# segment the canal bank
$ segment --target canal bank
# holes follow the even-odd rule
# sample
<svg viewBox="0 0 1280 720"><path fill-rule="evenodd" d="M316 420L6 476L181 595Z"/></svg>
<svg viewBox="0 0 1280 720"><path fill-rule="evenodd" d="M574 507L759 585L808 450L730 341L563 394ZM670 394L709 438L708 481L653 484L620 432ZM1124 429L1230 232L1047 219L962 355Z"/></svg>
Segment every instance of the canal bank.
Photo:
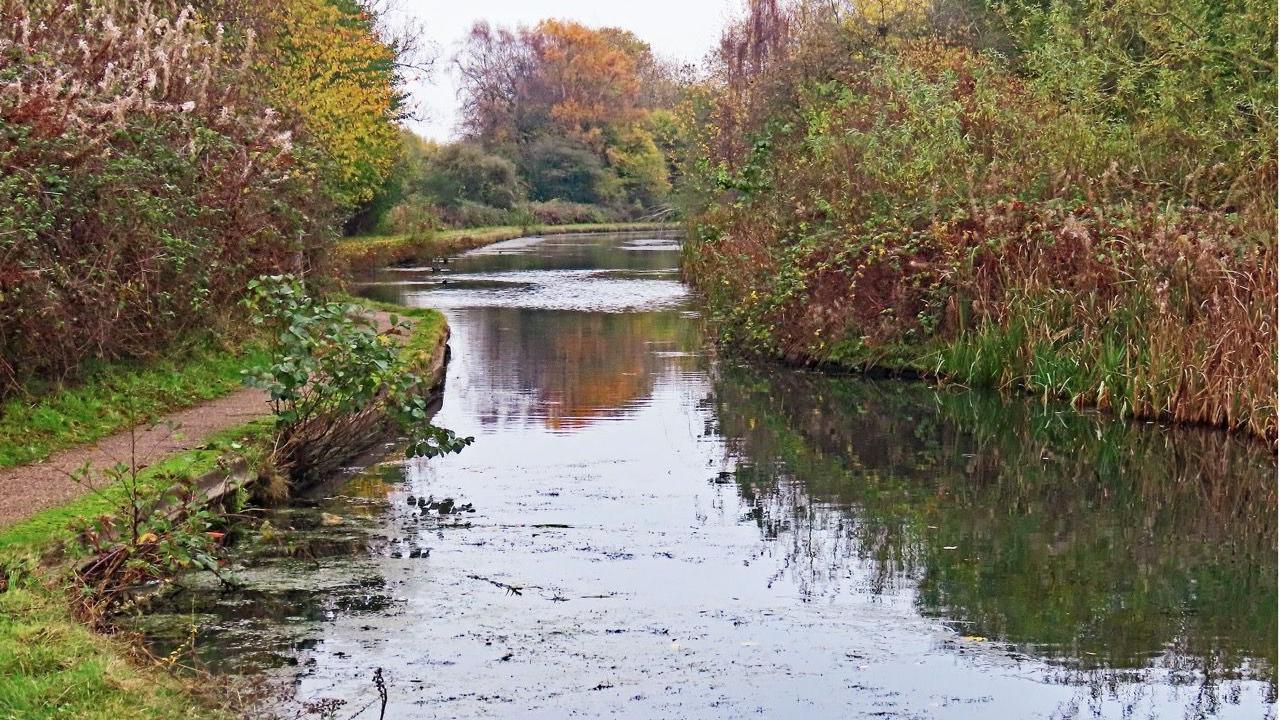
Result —
<svg viewBox="0 0 1280 720"><path fill-rule="evenodd" d="M388 694L387 717L562 717L573 714L639 717L1083 717L1265 717L1275 697L1275 493L1269 448L1224 434L1121 421L1063 406L925 385L738 367L715 359L678 273L679 247L673 236L523 238L487 247L438 267L386 269L361 290L382 301L442 308L453 329L453 351L439 423L477 440L463 455L434 460L373 462L344 475L271 524L277 533L248 541L235 569L245 588L225 594L208 577L188 579L191 590L136 620L158 654L196 638L190 659L218 672L268 678L295 690L276 709L326 702L351 713L378 699L377 667Z"/></svg>
<svg viewBox="0 0 1280 720"><path fill-rule="evenodd" d="M151 656L130 633L117 634L119 615L140 611L154 595L174 592L173 574L192 567L216 568L220 544L232 542L259 510L249 503L267 492L264 482L274 474L272 451L279 437L266 392L248 390L165 417L95 444L58 453L39 465L11 468L0 473L0 575L0 718L81 718L232 717L258 697L248 684L218 681L184 664L178 655ZM430 399L442 381L449 327L435 310L399 310L410 321L396 328L402 365L422 380L420 391ZM360 412L347 427L348 433L329 448L337 462L360 454L385 424L372 412ZM396 325L388 313L365 310L384 333ZM92 567L114 567L102 582ZM235 581L217 573L228 586Z"/></svg>

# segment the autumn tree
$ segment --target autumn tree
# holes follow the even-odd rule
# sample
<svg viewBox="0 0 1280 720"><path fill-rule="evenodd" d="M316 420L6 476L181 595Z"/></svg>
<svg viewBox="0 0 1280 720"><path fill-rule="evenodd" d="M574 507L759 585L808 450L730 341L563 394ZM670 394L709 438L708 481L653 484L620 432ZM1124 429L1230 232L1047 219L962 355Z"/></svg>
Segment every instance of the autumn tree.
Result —
<svg viewBox="0 0 1280 720"><path fill-rule="evenodd" d="M397 93L396 49L378 37L373 16L353 0L290 0L271 6L269 27L274 31L266 40L266 50L259 61L262 76L270 79L267 91L274 105L294 111L316 152L312 165L321 179L320 185L339 206L353 210L374 199L396 162L401 148L397 125L402 100Z"/></svg>
<svg viewBox="0 0 1280 720"><path fill-rule="evenodd" d="M671 102L678 92L672 68L656 59L650 47L631 32L616 28L594 29L571 21L545 20L530 28L504 29L481 23L474 26L464 47L455 60L463 81L464 132L473 140L518 161L534 199L562 198L582 202L620 203L651 206L662 201L670 187L667 162L653 137L650 113Z"/></svg>

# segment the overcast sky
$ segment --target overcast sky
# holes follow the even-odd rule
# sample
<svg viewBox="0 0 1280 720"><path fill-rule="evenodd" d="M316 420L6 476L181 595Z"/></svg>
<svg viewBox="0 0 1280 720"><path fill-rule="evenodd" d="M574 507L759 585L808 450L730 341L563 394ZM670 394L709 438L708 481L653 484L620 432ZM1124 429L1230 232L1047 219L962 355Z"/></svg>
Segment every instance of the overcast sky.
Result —
<svg viewBox="0 0 1280 720"><path fill-rule="evenodd" d="M698 64L718 40L721 28L741 3L736 0L398 0L398 11L419 20L438 55L435 72L429 77L410 83L417 111L423 118L410 123L418 132L438 140L451 139L457 124L457 80L450 61L474 21L485 20L504 25L533 24L541 19L551 17L578 21L593 27L614 26L630 30L651 45L656 55Z"/></svg>

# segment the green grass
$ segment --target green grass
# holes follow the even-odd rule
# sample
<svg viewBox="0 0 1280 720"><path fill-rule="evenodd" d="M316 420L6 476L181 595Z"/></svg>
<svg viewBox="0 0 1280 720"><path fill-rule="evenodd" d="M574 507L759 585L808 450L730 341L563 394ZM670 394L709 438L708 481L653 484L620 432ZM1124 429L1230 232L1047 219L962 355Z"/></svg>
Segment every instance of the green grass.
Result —
<svg viewBox="0 0 1280 720"><path fill-rule="evenodd" d="M40 557L72 538L71 525L78 519L112 513L128 500L125 486L117 484L83 496L65 506L50 509L0 531L0 579L7 578L8 588L0 592L0 720L69 718L92 720L167 720L171 718L232 718L209 693L209 688L133 658L135 648L128 640L95 633L73 616L65 591L65 565L41 568ZM159 495L180 477L198 477L213 470L231 449L266 445L275 425L269 417L215 434L204 446L172 456L141 471L139 478L144 495ZM415 326L403 345L407 357L419 357L434 350L447 327L443 314L436 311L351 299L364 305L412 319ZM225 358L220 363L206 356L197 371L174 367L184 377L220 378L234 375L238 384L238 369L251 359ZM157 367L140 372L153 384ZM129 382L143 382L135 376Z"/></svg>
<svg viewBox="0 0 1280 720"><path fill-rule="evenodd" d="M261 351L254 349L240 352L212 345L205 345L170 358L145 364L125 363L106 365L91 373L77 385L6 402L0 409L0 469L42 460L60 450L97 440L159 416L224 396L242 387L241 370L263 359Z"/></svg>
<svg viewBox="0 0 1280 720"><path fill-rule="evenodd" d="M66 561L75 561L76 553L69 545L75 520L111 514L127 502L128 494L123 484L114 484L0 530L0 688L0 720L62 718L115 720L231 717L208 692L191 680L138 660L130 640L95 633L72 614L66 594L66 563L43 567L40 560L54 548L68 547ZM240 370L261 359L261 350L242 354L209 348L167 362L141 367L115 366L94 374L81 386L49 394L32 404L9 403L0 428L0 456L9 464L45 456L57 449L102 437L137 420L139 414L157 414L217 397L240 387ZM168 489L180 477L198 477L214 470L231 449L267 445L275 427L270 417L216 433L204 446L169 457L144 469L138 477L144 495L156 496ZM404 342L405 358L422 358L435 349L447 327L444 316L436 310L404 307L352 298L354 302L413 320L414 328Z"/></svg>
<svg viewBox="0 0 1280 720"><path fill-rule="evenodd" d="M188 682L157 669L140 669L129 657L128 641L97 634L76 620L58 590L31 580L18 582L0 597L0 720L37 720L47 718L86 720L145 720L231 717L197 699Z"/></svg>
<svg viewBox="0 0 1280 720"><path fill-rule="evenodd" d="M8 589L0 593L0 720L63 718L114 720L229 717L199 696L193 682L132 660L133 647L128 640L95 633L73 617L65 592L65 573L58 567L40 569L39 557L73 536L69 526L76 519L110 513L127 501L124 485L117 484L84 496L63 507L48 510L0 531L0 577L8 577ZM233 444L265 443L271 435L272 421L263 419L216 434L204 447L178 454L143 470L138 478L145 493L157 494L170 487L178 476L197 477L213 470Z"/></svg>

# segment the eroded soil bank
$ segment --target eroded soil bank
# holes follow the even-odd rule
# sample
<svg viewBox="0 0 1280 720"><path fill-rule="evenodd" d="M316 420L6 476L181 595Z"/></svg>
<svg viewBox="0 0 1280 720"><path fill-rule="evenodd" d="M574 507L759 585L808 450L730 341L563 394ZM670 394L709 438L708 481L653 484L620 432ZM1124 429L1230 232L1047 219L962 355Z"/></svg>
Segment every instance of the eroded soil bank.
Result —
<svg viewBox="0 0 1280 720"><path fill-rule="evenodd" d="M601 235L501 242L440 267L386 271L365 291L378 299L443 308L455 333L440 424L478 439L463 455L424 462L375 462L352 470L238 545L241 590L226 592L201 575L137 622L158 653L180 648L219 673L265 673L289 688L273 705L283 715L337 708L336 717L381 710L374 669L383 670L389 718L454 717L903 717L1269 717L1276 694L1276 494L1270 449L1219 433L1123 422L1062 407L914 384L737 367L714 359L677 273L677 241L667 237Z"/></svg>

